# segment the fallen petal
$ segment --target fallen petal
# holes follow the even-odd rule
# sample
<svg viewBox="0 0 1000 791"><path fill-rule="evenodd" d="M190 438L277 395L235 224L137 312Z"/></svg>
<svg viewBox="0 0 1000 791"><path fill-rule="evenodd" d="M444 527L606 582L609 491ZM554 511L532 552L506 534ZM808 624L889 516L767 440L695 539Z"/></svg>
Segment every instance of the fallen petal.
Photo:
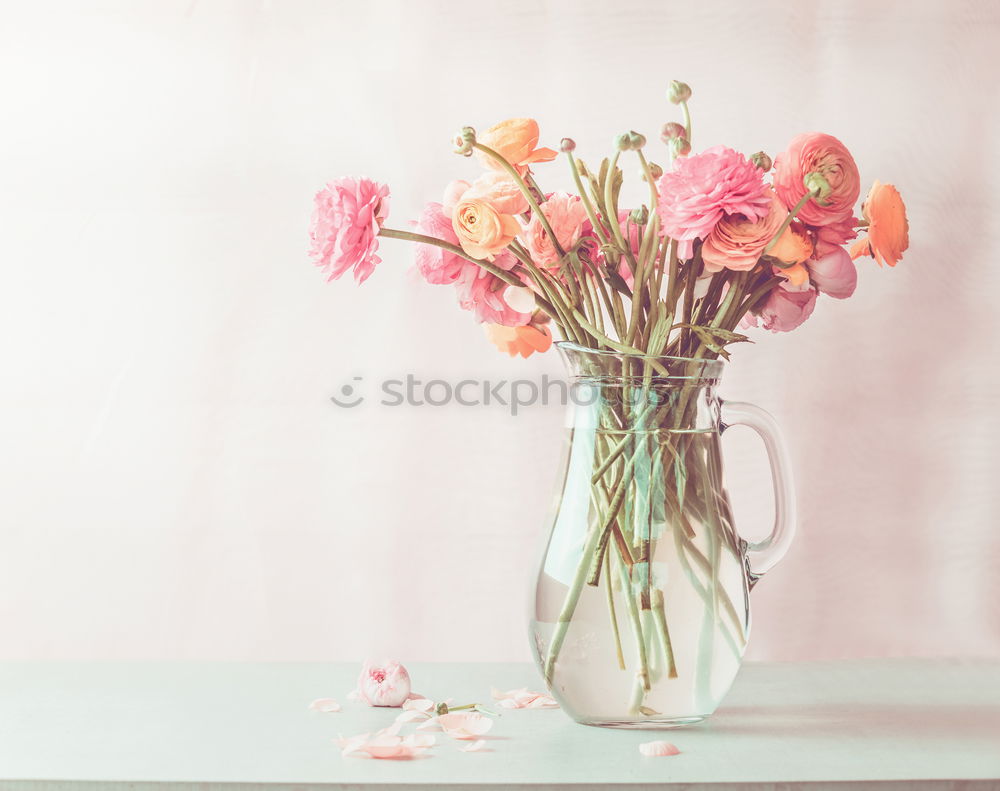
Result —
<svg viewBox="0 0 1000 791"><path fill-rule="evenodd" d="M643 756L652 757L663 757L676 755L680 753L679 749L674 745L665 741L652 741L639 745L639 751Z"/></svg>
<svg viewBox="0 0 1000 791"><path fill-rule="evenodd" d="M395 721L398 723L404 723L416 721L423 721L428 719L429 715L423 711L411 710L404 711L396 717Z"/></svg>
<svg viewBox="0 0 1000 791"><path fill-rule="evenodd" d="M411 747L420 748L427 748L433 746L436 742L434 735L414 733L403 738L403 744Z"/></svg>
<svg viewBox="0 0 1000 791"><path fill-rule="evenodd" d="M453 738L462 740L473 739L484 734L490 730L493 724L493 720L476 712L456 712L438 716L436 720L446 734Z"/></svg>
<svg viewBox="0 0 1000 791"><path fill-rule="evenodd" d="M402 704L402 708L408 711L410 710L422 712L430 712L435 706L434 701L427 699L417 697L419 698L411 698Z"/></svg>
<svg viewBox="0 0 1000 791"><path fill-rule="evenodd" d="M459 749L464 752L473 752L482 750L486 745L486 740L479 739L461 747Z"/></svg>
<svg viewBox="0 0 1000 791"><path fill-rule="evenodd" d="M547 695L522 688L503 692L496 689L492 690L493 699L497 701L499 706L510 709L519 708L555 708L559 707L554 699Z"/></svg>
<svg viewBox="0 0 1000 791"><path fill-rule="evenodd" d="M332 712L339 712L341 709L341 705L335 700L331 698L320 698L313 701L309 704L309 709L327 713Z"/></svg>

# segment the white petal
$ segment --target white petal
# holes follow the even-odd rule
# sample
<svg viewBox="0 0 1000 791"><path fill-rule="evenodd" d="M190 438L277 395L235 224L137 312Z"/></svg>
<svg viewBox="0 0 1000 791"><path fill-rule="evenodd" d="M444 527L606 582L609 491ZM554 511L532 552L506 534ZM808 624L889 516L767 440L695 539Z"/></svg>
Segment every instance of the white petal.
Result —
<svg viewBox="0 0 1000 791"><path fill-rule="evenodd" d="M672 744L665 741L653 741L645 743L639 745L639 751L643 756L652 757L663 757L676 755L680 753L679 749Z"/></svg>
<svg viewBox="0 0 1000 791"><path fill-rule="evenodd" d="M331 698L320 698L313 701L309 704L309 709L327 713L332 712L339 712L341 708L340 704L335 700Z"/></svg>

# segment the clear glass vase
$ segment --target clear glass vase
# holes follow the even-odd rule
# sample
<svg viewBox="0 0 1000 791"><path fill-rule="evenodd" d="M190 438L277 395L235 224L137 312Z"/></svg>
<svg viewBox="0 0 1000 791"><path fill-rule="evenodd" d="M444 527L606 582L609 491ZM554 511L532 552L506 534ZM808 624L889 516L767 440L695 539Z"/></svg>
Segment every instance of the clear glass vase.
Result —
<svg viewBox="0 0 1000 791"><path fill-rule="evenodd" d="M562 342L559 347L571 372L572 419L558 503L537 579L531 627L535 656L550 691L572 718L590 725L663 728L696 723L713 712L733 682L742 660L750 627L749 591L760 575L783 556L794 532L793 494L787 455L772 417L753 405L721 401L715 391L724 366L722 361L606 353ZM731 425L753 427L766 444L774 481L776 522L772 534L762 542L748 542L737 534L723 481L720 435Z"/></svg>

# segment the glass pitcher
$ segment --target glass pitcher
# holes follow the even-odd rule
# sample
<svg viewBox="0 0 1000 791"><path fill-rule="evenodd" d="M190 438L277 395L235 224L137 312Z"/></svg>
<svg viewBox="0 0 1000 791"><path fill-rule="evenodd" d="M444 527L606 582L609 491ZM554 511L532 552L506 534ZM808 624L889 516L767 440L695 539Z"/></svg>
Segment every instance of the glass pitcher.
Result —
<svg viewBox="0 0 1000 791"><path fill-rule="evenodd" d="M558 501L537 579L531 625L534 654L550 692L573 719L590 725L663 728L696 723L712 713L731 686L744 654L750 626L749 590L786 552L795 528L793 489L787 454L773 418L755 405L721 401L715 392L725 363L717 360L645 356L598 351L564 342L558 345L571 373L571 424ZM768 453L775 491L775 526L769 537L756 543L742 539L736 530L723 481L720 435L733 425L746 425L761 435Z"/></svg>

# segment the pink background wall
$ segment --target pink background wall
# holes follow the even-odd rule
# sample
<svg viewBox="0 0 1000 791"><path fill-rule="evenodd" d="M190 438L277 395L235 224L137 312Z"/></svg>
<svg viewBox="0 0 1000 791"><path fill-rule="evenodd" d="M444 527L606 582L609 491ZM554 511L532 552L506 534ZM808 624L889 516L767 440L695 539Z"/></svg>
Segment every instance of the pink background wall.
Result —
<svg viewBox="0 0 1000 791"><path fill-rule="evenodd" d="M391 183L397 227L474 165L449 153L454 129L532 113L550 146L571 133L585 159L600 160L615 133L635 127L655 141L660 124L676 118L662 91L674 76L692 84L696 149L719 143L776 154L797 131L827 130L850 145L867 184L876 177L900 185L909 207L912 247L896 271L861 262L858 296L846 302L823 300L802 330L737 349L722 392L769 408L785 428L799 479L800 534L790 554L756 589L751 657L772 659L888 655L1000 655L1000 496L995 475L1000 425L995 307L1000 291L1000 89L1000 6L987 2L472 3L184 2L5 3L0 42L3 81L0 336L4 339L0 421L0 658L137 658L355 659L384 652L406 659L524 660L527 588L551 498L563 429L561 407L536 407L515 418L500 408L334 408L327 399L344 381L401 376L510 378L560 374L555 354L514 362L497 354L447 290L408 277L412 251L403 243L383 242L384 265L362 289L347 281L327 286L305 258L305 231L312 193L332 175L364 173ZM762 448L749 435L726 439L738 521L748 533L766 529L771 506ZM547 188L569 186L564 163L538 169Z"/></svg>

